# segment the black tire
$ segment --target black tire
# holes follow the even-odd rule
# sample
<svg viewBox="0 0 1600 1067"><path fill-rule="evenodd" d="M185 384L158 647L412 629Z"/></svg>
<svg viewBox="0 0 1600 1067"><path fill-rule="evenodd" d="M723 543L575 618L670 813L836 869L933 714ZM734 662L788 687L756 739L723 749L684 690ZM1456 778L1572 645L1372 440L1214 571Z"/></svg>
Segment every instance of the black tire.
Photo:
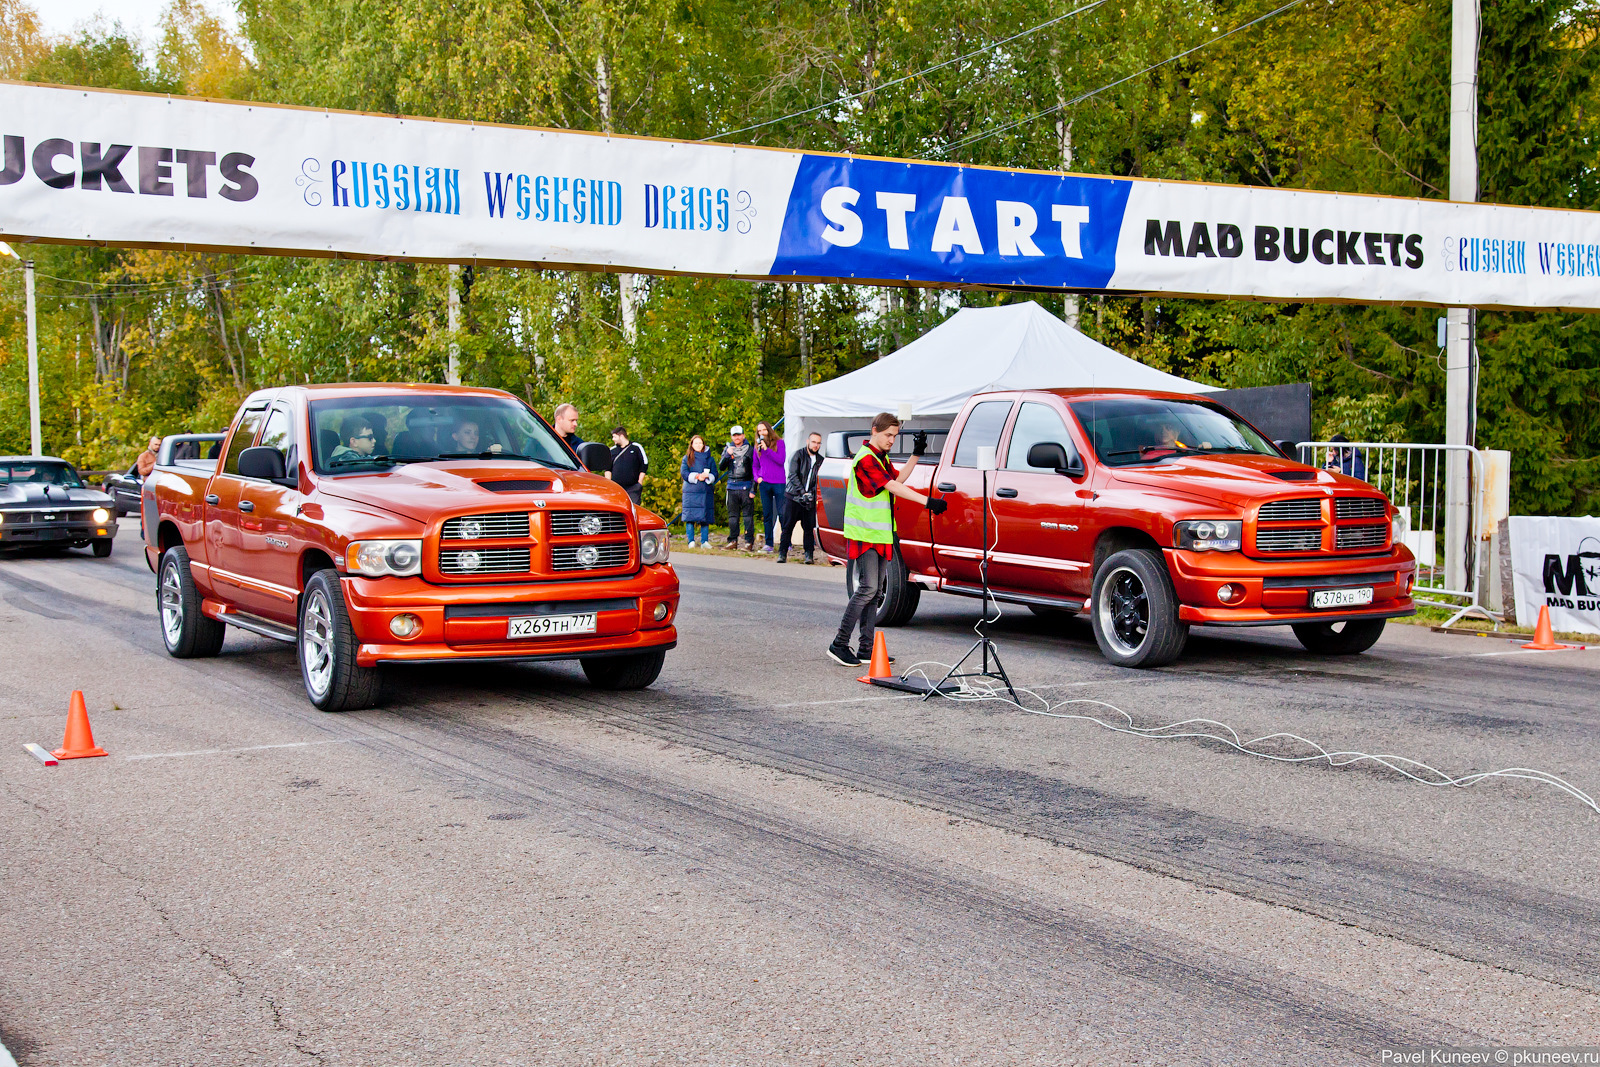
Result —
<svg viewBox="0 0 1600 1067"><path fill-rule="evenodd" d="M340 581L332 569L324 569L313 574L301 596L296 647L304 685L309 701L320 710L334 712L372 707L379 700L382 676L377 668L359 666L356 661L358 645L350 623Z"/></svg>
<svg viewBox="0 0 1600 1067"><path fill-rule="evenodd" d="M920 603L921 586L909 581L908 571L897 551L889 561L884 592L878 600L876 625L880 627L896 627L904 625L912 619ZM855 560L847 560L845 574L847 596L853 596L857 587Z"/></svg>
<svg viewBox="0 0 1600 1067"><path fill-rule="evenodd" d="M97 539L92 543L93 555L98 558L106 558L112 555L114 543L113 539L109 538Z"/></svg>
<svg viewBox="0 0 1600 1067"><path fill-rule="evenodd" d="M200 596L194 584L188 556L182 545L174 545L163 554L157 574L157 608L165 647L170 655L176 658L199 658L215 656L222 648L226 629L223 623L202 614Z"/></svg>
<svg viewBox="0 0 1600 1067"><path fill-rule="evenodd" d="M1296 624L1292 626L1295 635L1305 649L1314 654L1334 656L1360 654L1371 648L1379 639L1385 628L1386 619L1350 620L1343 622L1319 622Z"/></svg>
<svg viewBox="0 0 1600 1067"><path fill-rule="evenodd" d="M1177 601L1162 553L1150 548L1131 548L1114 553L1101 564L1094 581L1091 620L1096 641L1108 662L1128 668L1153 668L1172 662L1184 651L1189 627L1178 620Z"/></svg>
<svg viewBox="0 0 1600 1067"><path fill-rule="evenodd" d="M580 660L583 671L594 688L606 690L633 690L646 688L656 680L662 669L665 659L665 649L625 655L585 658Z"/></svg>

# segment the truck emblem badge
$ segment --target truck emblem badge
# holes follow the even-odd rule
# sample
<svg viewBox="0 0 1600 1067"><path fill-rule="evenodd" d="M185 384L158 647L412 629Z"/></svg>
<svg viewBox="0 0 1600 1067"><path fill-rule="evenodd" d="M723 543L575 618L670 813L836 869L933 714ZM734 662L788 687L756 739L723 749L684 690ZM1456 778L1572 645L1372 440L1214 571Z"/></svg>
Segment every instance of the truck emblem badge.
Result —
<svg viewBox="0 0 1600 1067"><path fill-rule="evenodd" d="M285 540L270 536L265 537L267 543L279 548L287 548L289 543Z"/></svg>
<svg viewBox="0 0 1600 1067"><path fill-rule="evenodd" d="M536 500L534 503L536 508L542 509L546 507L546 502L543 500Z"/></svg>

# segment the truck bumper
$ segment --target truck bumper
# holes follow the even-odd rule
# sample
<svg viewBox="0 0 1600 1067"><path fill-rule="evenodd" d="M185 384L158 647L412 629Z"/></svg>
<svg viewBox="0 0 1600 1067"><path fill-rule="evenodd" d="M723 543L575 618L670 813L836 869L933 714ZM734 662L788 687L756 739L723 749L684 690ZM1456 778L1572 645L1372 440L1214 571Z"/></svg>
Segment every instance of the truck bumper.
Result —
<svg viewBox="0 0 1600 1067"><path fill-rule="evenodd" d="M363 667L389 662L428 662L546 660L622 654L670 648L677 642L674 622L679 601L678 580L670 565L655 565L625 579L597 581L556 581L495 585L449 586L431 584L419 578L392 579L343 578L346 605L359 646L356 661ZM592 613L597 616L594 633L507 639L508 620L516 617ZM404 639L393 636L390 621L404 613L420 620L418 632ZM664 605L662 619L654 617Z"/></svg>
<svg viewBox="0 0 1600 1067"><path fill-rule="evenodd" d="M1179 603L1179 620L1192 625L1258 626L1400 617L1416 613L1410 593L1415 580L1415 562L1409 550L1401 548L1379 557L1271 561L1255 559L1236 553L1197 553L1168 548L1165 553ZM1321 609L1311 607L1311 594L1317 589L1372 587L1374 600L1368 606ZM1217 594L1227 584L1243 590L1243 595L1224 605Z"/></svg>

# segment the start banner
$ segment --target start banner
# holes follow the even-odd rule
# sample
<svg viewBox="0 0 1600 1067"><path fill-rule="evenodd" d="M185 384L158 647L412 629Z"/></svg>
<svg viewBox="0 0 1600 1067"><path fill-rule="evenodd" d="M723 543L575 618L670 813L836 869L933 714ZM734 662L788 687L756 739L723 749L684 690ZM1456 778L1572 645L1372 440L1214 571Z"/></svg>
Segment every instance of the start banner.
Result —
<svg viewBox="0 0 1600 1067"><path fill-rule="evenodd" d="M1535 517L1513 516L1508 519L1517 621L1520 626L1535 626L1542 606L1549 608L1553 629L1559 631L1600 634L1600 517Z"/></svg>
<svg viewBox="0 0 1600 1067"><path fill-rule="evenodd" d="M1600 308L1600 213L1047 173L648 139L0 82L4 166L0 173L0 237L58 242L866 283L1134 292L1286 300L1588 310Z"/></svg>

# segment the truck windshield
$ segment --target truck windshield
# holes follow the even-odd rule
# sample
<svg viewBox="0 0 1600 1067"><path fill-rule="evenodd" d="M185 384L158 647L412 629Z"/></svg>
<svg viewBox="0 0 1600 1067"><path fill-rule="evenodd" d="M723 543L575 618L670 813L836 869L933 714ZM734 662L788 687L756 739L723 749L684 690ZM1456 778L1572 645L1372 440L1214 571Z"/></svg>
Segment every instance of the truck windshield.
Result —
<svg viewBox="0 0 1600 1067"><path fill-rule="evenodd" d="M1157 462L1176 456L1204 453L1253 453L1280 457L1275 447L1247 424L1218 407L1200 402L1147 397L1121 397L1071 403L1071 408L1089 436L1102 463L1115 466Z"/></svg>
<svg viewBox="0 0 1600 1067"><path fill-rule="evenodd" d="M25 464L20 463L0 464L0 484L27 483L55 485L67 488L82 488L84 484L74 469L65 463L30 462Z"/></svg>
<svg viewBox="0 0 1600 1067"><path fill-rule="evenodd" d="M557 469L574 470L579 467L555 433L527 407L513 398L418 394L398 396L372 396L313 401L310 406L314 468L321 473L371 472L403 463L479 458L530 462Z"/></svg>

